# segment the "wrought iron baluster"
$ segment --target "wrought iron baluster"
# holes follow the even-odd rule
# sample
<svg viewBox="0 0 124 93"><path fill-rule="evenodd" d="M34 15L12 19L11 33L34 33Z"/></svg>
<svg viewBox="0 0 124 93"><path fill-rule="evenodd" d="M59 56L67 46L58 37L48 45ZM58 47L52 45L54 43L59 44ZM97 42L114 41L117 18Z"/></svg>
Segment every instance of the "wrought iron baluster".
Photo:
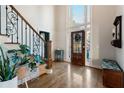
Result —
<svg viewBox="0 0 124 93"><path fill-rule="evenodd" d="M41 40L41 55L43 58L43 42Z"/></svg>
<svg viewBox="0 0 124 93"><path fill-rule="evenodd" d="M21 41L23 45L23 19L21 19Z"/></svg>
<svg viewBox="0 0 124 93"><path fill-rule="evenodd" d="M31 48L31 28L29 28L29 45Z"/></svg>
<svg viewBox="0 0 124 93"><path fill-rule="evenodd" d="M15 11L13 10L13 8L11 8L11 10L6 6L6 33L8 36L11 36L11 43L15 43L16 42L17 43L18 42L18 16L17 13L15 13ZM17 40L14 40L15 39L14 36L16 37ZM16 36L17 36L17 37ZM17 41L17 42L16 41Z"/></svg>
<svg viewBox="0 0 124 93"><path fill-rule="evenodd" d="M27 23L25 26L25 43L27 46Z"/></svg>
<svg viewBox="0 0 124 93"><path fill-rule="evenodd" d="M11 43L13 43L13 35L11 35Z"/></svg>
<svg viewBox="0 0 124 93"><path fill-rule="evenodd" d="M9 33L8 30L8 19L7 21L7 34L9 34L12 32ZM12 44L14 40L13 39L13 34L11 34L12 38L11 37L11 42ZM11 8L12 13L13 11L13 9ZM12 23L13 22L9 23L12 24ZM8 18L9 20L9 17L7 17ZM7 16L8 16L8 15L7 14Z"/></svg>
<svg viewBox="0 0 124 93"><path fill-rule="evenodd" d="M34 31L33 33L33 55L34 53Z"/></svg>
<svg viewBox="0 0 124 93"><path fill-rule="evenodd" d="M34 53L35 55L39 55L40 53L40 39L38 35L36 35L34 39Z"/></svg>
<svg viewBox="0 0 124 93"><path fill-rule="evenodd" d="M19 43L19 39L18 32L18 14L17 16L17 43Z"/></svg>
<svg viewBox="0 0 124 93"><path fill-rule="evenodd" d="M40 47L41 57L43 57L42 51L43 53L42 48L43 44L42 46L42 40L40 38Z"/></svg>
<svg viewBox="0 0 124 93"><path fill-rule="evenodd" d="M39 47L40 57L42 53L41 52L41 41L39 37Z"/></svg>
<svg viewBox="0 0 124 93"><path fill-rule="evenodd" d="M8 8L6 4L6 35L8 35L7 23L7 14Z"/></svg>
<svg viewBox="0 0 124 93"><path fill-rule="evenodd" d="M38 42L37 40L38 45L37 43L38 47L37 45L38 49L37 54L41 55L40 54L40 39L38 35L37 36Z"/></svg>

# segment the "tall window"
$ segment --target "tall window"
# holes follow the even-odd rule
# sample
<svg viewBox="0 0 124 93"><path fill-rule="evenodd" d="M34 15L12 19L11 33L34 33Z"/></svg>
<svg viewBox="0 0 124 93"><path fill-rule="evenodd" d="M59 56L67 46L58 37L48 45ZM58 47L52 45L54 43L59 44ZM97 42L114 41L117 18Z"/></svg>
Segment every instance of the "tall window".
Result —
<svg viewBox="0 0 124 93"><path fill-rule="evenodd" d="M72 20L74 23L75 24L84 24L85 22L85 14L84 16L85 12L85 6L81 5L73 5L72 8Z"/></svg>
<svg viewBox="0 0 124 93"><path fill-rule="evenodd" d="M70 9L70 13L72 26L82 26L90 24L91 18L91 6L81 5L72 5Z"/></svg>

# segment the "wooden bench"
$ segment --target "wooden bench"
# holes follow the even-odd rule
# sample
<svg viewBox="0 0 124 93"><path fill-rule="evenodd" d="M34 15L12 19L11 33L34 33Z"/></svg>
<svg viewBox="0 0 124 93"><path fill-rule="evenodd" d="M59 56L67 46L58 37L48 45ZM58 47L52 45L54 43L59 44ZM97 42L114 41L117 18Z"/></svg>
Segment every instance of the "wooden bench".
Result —
<svg viewBox="0 0 124 93"><path fill-rule="evenodd" d="M103 85L107 87L120 88L124 87L124 84L123 71L116 61L107 59L103 59L102 62L103 76Z"/></svg>

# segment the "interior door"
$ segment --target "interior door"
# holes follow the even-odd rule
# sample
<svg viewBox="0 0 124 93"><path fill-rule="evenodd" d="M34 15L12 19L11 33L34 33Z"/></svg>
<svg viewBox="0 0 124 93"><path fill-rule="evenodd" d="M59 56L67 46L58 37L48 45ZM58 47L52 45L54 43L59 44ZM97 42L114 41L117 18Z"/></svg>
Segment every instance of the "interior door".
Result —
<svg viewBox="0 0 124 93"><path fill-rule="evenodd" d="M71 35L71 60L72 64L84 66L85 64L85 31L74 31L76 32L72 32Z"/></svg>

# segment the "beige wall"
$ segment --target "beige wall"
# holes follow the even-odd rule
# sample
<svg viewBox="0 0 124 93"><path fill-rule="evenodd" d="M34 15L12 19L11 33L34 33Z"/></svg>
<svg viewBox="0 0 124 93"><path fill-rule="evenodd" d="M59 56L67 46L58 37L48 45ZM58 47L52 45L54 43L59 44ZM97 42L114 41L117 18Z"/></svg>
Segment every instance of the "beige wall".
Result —
<svg viewBox="0 0 124 93"><path fill-rule="evenodd" d="M37 31L39 28L39 22L40 24L39 17L39 10L40 10L39 6L35 5L15 5L15 7L23 16Z"/></svg>
<svg viewBox="0 0 124 93"><path fill-rule="evenodd" d="M124 71L124 25L123 27L124 23L124 16L123 18L124 14L124 6L117 6L117 9L116 16L114 17L122 15L122 48L115 48L116 50L116 59Z"/></svg>
<svg viewBox="0 0 124 93"><path fill-rule="evenodd" d="M55 19L56 33L56 49L60 49L64 50L64 59L66 59L66 6L55 6L55 17L56 15Z"/></svg>
<svg viewBox="0 0 124 93"><path fill-rule="evenodd" d="M115 19L116 7L114 6L109 6L105 5L107 6L93 6L92 11L92 61L93 59L92 65L99 67L100 67L101 61L104 58L115 59L115 51L113 47L112 47L110 43L112 39L112 32L114 17Z"/></svg>
<svg viewBox="0 0 124 93"><path fill-rule="evenodd" d="M54 7L56 6L48 5L43 5L41 6L40 7L40 11L38 11L39 15L39 20L38 21L40 22L39 26L39 30L43 31L50 32L50 40L52 40L52 58L54 61L54 51L56 42L55 39L56 35L55 37L55 8Z"/></svg>

